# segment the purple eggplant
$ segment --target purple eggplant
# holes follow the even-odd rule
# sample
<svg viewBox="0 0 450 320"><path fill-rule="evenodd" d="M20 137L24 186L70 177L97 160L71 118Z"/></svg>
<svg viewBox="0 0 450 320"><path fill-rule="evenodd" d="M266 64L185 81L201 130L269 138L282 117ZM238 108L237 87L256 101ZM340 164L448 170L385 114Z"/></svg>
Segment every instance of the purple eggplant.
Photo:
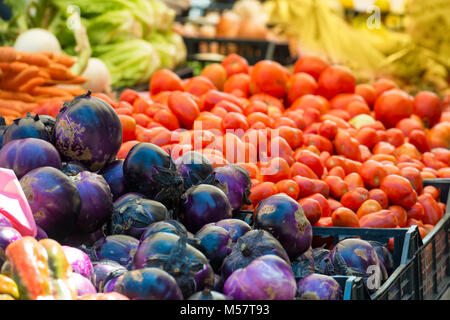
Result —
<svg viewBox="0 0 450 320"><path fill-rule="evenodd" d="M130 271L123 275L115 286L115 291L122 294L133 300L183 300L183 295L174 277L165 271L158 268L153 268L146 268Z"/></svg>
<svg viewBox="0 0 450 320"><path fill-rule="evenodd" d="M82 164L76 161L70 161L68 162L63 162L62 165L62 172L69 176L74 176L84 171L88 171L88 169Z"/></svg>
<svg viewBox="0 0 450 320"><path fill-rule="evenodd" d="M93 264L93 271L92 282L97 290L99 292L103 292L105 284L109 281L127 272L126 268L117 262L112 260L102 259L104 260L94 261Z"/></svg>
<svg viewBox="0 0 450 320"><path fill-rule="evenodd" d="M258 205L255 211L255 217L254 228L267 230L277 238L286 250L289 256L292 260L296 258L306 251L311 246L312 240L312 227L305 215L300 205L290 197L285 194L276 194L261 201Z"/></svg>
<svg viewBox="0 0 450 320"><path fill-rule="evenodd" d="M230 236L227 230L221 227L216 226L212 225L206 225L199 230L194 236L199 239L202 250L204 252L215 272L219 272L222 264L226 256L230 254L232 245L232 241Z"/></svg>
<svg viewBox="0 0 450 320"><path fill-rule="evenodd" d="M69 177L74 181L81 198L81 210L77 220L77 232L90 233L99 229L111 216L113 209L113 204L112 195L108 184L102 176L88 171L84 171L76 175Z"/></svg>
<svg viewBox="0 0 450 320"><path fill-rule="evenodd" d="M230 274L236 270L245 267L255 259L261 256L270 254L278 256L284 260L290 265L290 260L286 251L278 240L265 230L258 230L254 229L254 230L249 231L239 238L232 248L231 253L225 258L221 267L221 274L223 283L227 279Z"/></svg>
<svg viewBox="0 0 450 320"><path fill-rule="evenodd" d="M214 172L215 174L215 178L225 187L227 196L229 198L232 209L235 212L242 209L243 205L250 205L251 201L249 200L251 185L251 179L247 171L242 167L238 165L234 164L230 164L225 166L215 168Z"/></svg>
<svg viewBox="0 0 450 320"><path fill-rule="evenodd" d="M83 245L88 246L88 247L93 245L99 239L104 237L104 235L101 229L100 229L90 233L71 233L60 242L61 244L74 247L79 247Z"/></svg>
<svg viewBox="0 0 450 320"><path fill-rule="evenodd" d="M300 300L342 300L342 289L338 282L333 278L331 276L313 273L302 278L297 284L297 294Z"/></svg>
<svg viewBox="0 0 450 320"><path fill-rule="evenodd" d="M219 221L214 223L215 226L221 227L228 231L229 234L233 243L234 243L241 237L246 233L252 229L250 225L244 221L243 220L231 218L232 219L223 219Z"/></svg>
<svg viewBox="0 0 450 320"><path fill-rule="evenodd" d="M17 240L22 238L22 235L15 229L11 227L0 227L0 266L2 265L6 258L5 253L6 247L11 243Z"/></svg>
<svg viewBox="0 0 450 320"><path fill-rule="evenodd" d="M123 167L124 159L119 159L112 162L103 168L99 173L106 181L110 187L113 198L114 201L121 196L127 193L127 188L125 183L125 179L123 173Z"/></svg>
<svg viewBox="0 0 450 320"><path fill-rule="evenodd" d="M204 290L197 292L190 296L187 300L231 300L227 296L219 292L206 288Z"/></svg>
<svg viewBox="0 0 450 320"><path fill-rule="evenodd" d="M367 241L355 238L350 238L339 241L331 251L329 257L332 267L327 268L329 275L352 275L362 277L364 282L368 284L369 291L378 287L382 283L383 277L377 253L372 245ZM366 282L370 279L370 285Z"/></svg>
<svg viewBox="0 0 450 320"><path fill-rule="evenodd" d="M199 250L187 243L186 237L164 232L157 232L141 242L134 257L133 265L133 269L139 269L147 267L154 267L163 269L174 277L182 291L185 298L190 296L197 291L201 291L206 287L212 287L214 282L214 272L205 255Z"/></svg>
<svg viewBox="0 0 450 320"><path fill-rule="evenodd" d="M7 127L3 134L3 147L12 140L28 138L32 138L41 139L51 143L51 139L45 125L40 119L39 115L31 116L29 112L26 117L18 118L14 120L12 124Z"/></svg>
<svg viewBox="0 0 450 320"><path fill-rule="evenodd" d="M161 203L157 201L148 199L138 196L130 196L125 198L121 197L114 203L114 208L111 216L104 228L106 234L110 235L117 234L126 234L139 239L146 228L150 225L155 222L166 220L170 218L168 209Z"/></svg>
<svg viewBox="0 0 450 320"><path fill-rule="evenodd" d="M136 145L130 150L123 164L123 172L127 188L131 191L140 193L153 200L160 202L165 205L167 209L173 211L174 216L177 217L179 208L180 197L184 190L183 185L183 180L177 170L172 158L159 146L149 143L142 142Z"/></svg>
<svg viewBox="0 0 450 320"><path fill-rule="evenodd" d="M69 246L63 245L62 248L69 263L72 267L73 272L77 273L85 277L91 281L93 274L93 266L91 260L87 254L81 250L77 248Z"/></svg>
<svg viewBox="0 0 450 320"><path fill-rule="evenodd" d="M73 272L70 277L69 280L72 284L77 290L77 295L78 297L82 296L86 294L90 294L97 293L97 291L95 287L89 279L85 277L78 273Z"/></svg>
<svg viewBox="0 0 450 320"><path fill-rule="evenodd" d="M275 255L264 255L255 259L247 266L237 270L232 273L225 282L224 286L223 293L235 300L294 300L296 293L297 285L290 266L285 260Z"/></svg>
<svg viewBox="0 0 450 320"><path fill-rule="evenodd" d="M105 165L114 160L122 144L122 129L120 120L114 109L105 101L99 98L91 96L89 91L87 94L75 97L72 101L65 102L56 118L54 130L56 147L64 158L69 161L75 160L86 166L88 170L94 172L102 169Z"/></svg>
<svg viewBox="0 0 450 320"><path fill-rule="evenodd" d="M38 240L47 239L48 237L47 233L40 227L39 226L35 226L37 227L37 233L35 237Z"/></svg>
<svg viewBox="0 0 450 320"><path fill-rule="evenodd" d="M20 183L33 213L36 224L44 230L50 238L61 241L74 230L81 208L81 198L74 182L67 176L59 170L52 167L43 167L32 170L20 179Z"/></svg>
<svg viewBox="0 0 450 320"><path fill-rule="evenodd" d="M14 171L18 179L19 179L31 170L46 166L53 167L60 170L62 167L61 159L59 153L53 145L45 140L33 138L26 138L24 139L16 139L11 141L5 145L3 147L0 151L0 167L11 169Z"/></svg>
<svg viewBox="0 0 450 320"><path fill-rule="evenodd" d="M134 256L139 245L139 240L130 236L126 235L111 235L100 239L94 243L93 248L96 254L97 260L101 260L105 259L115 261L128 269L131 268L131 264L133 261Z"/></svg>
<svg viewBox="0 0 450 320"><path fill-rule="evenodd" d="M206 224L219 221L223 219L227 219L232 218L232 211L230 203L225 193L220 189L212 185L201 184L190 188L183 194L180 212L180 220L188 230L194 233Z"/></svg>
<svg viewBox="0 0 450 320"><path fill-rule="evenodd" d="M212 165L209 160L200 153L195 151L188 151L180 157L176 159L175 163L178 173L182 176L183 180L184 189L187 190L191 187L200 184L204 184L206 179L213 173L214 169Z"/></svg>
<svg viewBox="0 0 450 320"><path fill-rule="evenodd" d="M384 275L385 281L391 275L395 268L393 257L391 253L387 247L383 244L379 242L375 241L368 241L374 248L377 254L378 258L380 262L380 266Z"/></svg>
<svg viewBox="0 0 450 320"><path fill-rule="evenodd" d="M158 232L166 232L174 234L180 236L188 236L187 231L183 224L182 225L179 221L170 219L171 220L167 220L156 222L155 222L149 225L142 234L140 238L141 242L147 238L151 235Z"/></svg>

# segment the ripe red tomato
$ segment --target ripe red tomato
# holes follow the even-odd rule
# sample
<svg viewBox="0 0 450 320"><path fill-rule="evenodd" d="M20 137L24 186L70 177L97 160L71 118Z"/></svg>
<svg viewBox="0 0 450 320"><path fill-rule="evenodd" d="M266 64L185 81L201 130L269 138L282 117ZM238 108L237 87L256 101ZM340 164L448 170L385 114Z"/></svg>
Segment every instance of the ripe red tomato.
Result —
<svg viewBox="0 0 450 320"><path fill-rule="evenodd" d="M381 94L377 99L374 106L375 119L381 121L387 128L391 128L395 127L398 122L403 119L411 116L413 112L413 101L411 97L405 92L401 90L397 89L392 89Z"/></svg>
<svg viewBox="0 0 450 320"><path fill-rule="evenodd" d="M420 91L414 98L413 109L413 113L421 118L426 127L430 128L439 122L442 112L442 105L439 96L433 92L429 91Z"/></svg>
<svg viewBox="0 0 450 320"><path fill-rule="evenodd" d="M329 67L329 63L323 59L319 57L313 56L305 56L297 60L294 66L294 74L303 72L308 74L315 78L315 80L318 80L321 74L325 69Z"/></svg>
<svg viewBox="0 0 450 320"><path fill-rule="evenodd" d="M178 91L176 90L183 91L183 85L182 81L178 75L172 71L168 69L163 69L155 72L152 76L150 80L149 86L149 90L152 96L164 91Z"/></svg>
<svg viewBox="0 0 450 320"><path fill-rule="evenodd" d="M287 86L289 75L285 68L278 63L274 61L267 60L263 60L256 63L250 75L251 77L250 89L253 94L258 93L265 93L269 94L274 97L279 98L283 98L287 91Z"/></svg>
<svg viewBox="0 0 450 320"><path fill-rule="evenodd" d="M307 94L315 94L317 89L318 89L318 85L315 79L310 75L306 73L296 73L292 75L287 83L287 105L290 105L298 98Z"/></svg>
<svg viewBox="0 0 450 320"><path fill-rule="evenodd" d="M353 74L348 68L341 66L330 66L322 72L318 80L318 88L317 93L323 96L328 99L332 99L332 98L341 93L354 93L355 89L356 82L355 78Z"/></svg>
<svg viewBox="0 0 450 320"><path fill-rule="evenodd" d="M170 109L173 113L179 120L183 126L188 129L191 129L194 122L198 116L200 112L198 106L194 100L188 94L178 91L174 91L169 97L168 101L168 105Z"/></svg>
<svg viewBox="0 0 450 320"><path fill-rule="evenodd" d="M235 74L244 73L248 74L249 70L249 65L247 60L243 57L239 55L232 53L227 56L222 60L221 64L225 69L227 73L228 77L230 77Z"/></svg>

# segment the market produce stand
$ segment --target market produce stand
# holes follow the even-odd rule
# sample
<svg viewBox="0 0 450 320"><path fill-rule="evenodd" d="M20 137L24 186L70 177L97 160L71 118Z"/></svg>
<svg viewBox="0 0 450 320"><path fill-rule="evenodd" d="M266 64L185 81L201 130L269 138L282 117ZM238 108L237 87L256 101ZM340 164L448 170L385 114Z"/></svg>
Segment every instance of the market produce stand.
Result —
<svg viewBox="0 0 450 320"><path fill-rule="evenodd" d="M76 7L64 0L53 0L44 6L38 1L35 12L13 5L13 17L0 23L5 43L0 50L0 300L287 300L414 300L449 300L450 281L450 97L446 72L450 72L442 47L434 48L416 33L423 21L417 20L418 0L410 0L405 12L397 15L413 22L394 29L385 19L378 35L361 26L369 14L312 0L300 7L287 0L221 2L204 9L203 17L175 17L174 12L158 0L78 1ZM420 64L415 60L417 52L428 53ZM383 46L379 39L391 39L391 46ZM34 38L46 39L46 50ZM401 65L415 66L406 72ZM430 8L430 16L440 16Z"/></svg>

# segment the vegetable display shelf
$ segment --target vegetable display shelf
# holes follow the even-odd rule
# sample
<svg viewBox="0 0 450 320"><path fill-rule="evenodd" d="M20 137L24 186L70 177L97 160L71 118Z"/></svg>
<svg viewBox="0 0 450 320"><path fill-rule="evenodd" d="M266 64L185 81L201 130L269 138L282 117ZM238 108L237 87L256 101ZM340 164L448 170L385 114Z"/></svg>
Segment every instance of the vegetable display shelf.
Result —
<svg viewBox="0 0 450 320"><path fill-rule="evenodd" d="M183 38L187 49L187 61L198 61L204 64L215 62L220 63L228 54L233 53L239 54L247 59L249 64L253 65L259 61L266 59L276 61L283 65L287 65L291 64L295 61L294 57L291 57L289 47L287 43L278 43L271 41L266 41L251 39L218 38L196 37L188 37L184 36ZM220 53L200 53L203 52L213 52L212 47L218 46L217 51Z"/></svg>
<svg viewBox="0 0 450 320"><path fill-rule="evenodd" d="M368 293L366 288L361 277L349 276L332 276L340 285L343 291L343 300L366 300L368 297Z"/></svg>
<svg viewBox="0 0 450 320"><path fill-rule="evenodd" d="M450 288L450 239L449 235L450 227L450 179L425 179L423 185L431 185L437 187L440 191L441 201L447 204L445 216L438 222L434 228L423 240L423 244L418 253L418 260L421 279L421 289L424 300L439 300L446 290Z"/></svg>
<svg viewBox="0 0 450 320"><path fill-rule="evenodd" d="M387 244L390 238L394 238L394 249L393 256L395 269L388 279L373 294L354 294L353 300L359 299L384 300L421 300L419 268L417 253L422 244L417 226L412 226L409 228L382 229L376 228L355 228L333 227L313 227L313 235L325 238L332 237L334 244L346 238L357 237L366 240L377 241L381 243Z"/></svg>

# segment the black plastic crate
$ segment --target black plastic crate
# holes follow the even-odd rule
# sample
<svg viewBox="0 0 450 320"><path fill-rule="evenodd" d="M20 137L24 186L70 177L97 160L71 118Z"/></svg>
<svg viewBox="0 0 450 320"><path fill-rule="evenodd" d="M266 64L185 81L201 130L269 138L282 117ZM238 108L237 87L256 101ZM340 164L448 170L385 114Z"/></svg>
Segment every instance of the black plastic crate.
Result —
<svg viewBox="0 0 450 320"><path fill-rule="evenodd" d="M343 300L366 300L370 299L368 292L365 286L361 277L349 276L332 276L340 285L342 289L343 293Z"/></svg>
<svg viewBox="0 0 450 320"><path fill-rule="evenodd" d="M187 61L198 61L205 64L214 62L219 63L229 54L234 53L238 54L246 58L249 64L253 65L262 60L271 60L276 61L283 65L287 65L292 64L296 59L290 55L289 45L286 43L280 43L269 41L250 39L220 38L187 37L183 37L187 50Z"/></svg>
<svg viewBox="0 0 450 320"><path fill-rule="evenodd" d="M355 296L355 299L390 300L416 300L421 299L420 280L418 258L417 253L422 244L417 225L409 228L390 228L386 229L376 228L355 228L333 227L313 227L313 236L324 238L331 238L334 244L346 238L358 237L365 240L372 240L387 244L392 237L394 240L394 248L393 257L395 270L376 292L372 293L369 297L362 295Z"/></svg>
<svg viewBox="0 0 450 320"><path fill-rule="evenodd" d="M438 300L450 287L450 239L449 235L450 227L450 179L424 179L424 185L432 185L440 189L441 202L447 203L446 212L443 218L436 225L433 229L423 240L423 246L419 249L418 256L419 271L421 278L421 289L424 300Z"/></svg>

